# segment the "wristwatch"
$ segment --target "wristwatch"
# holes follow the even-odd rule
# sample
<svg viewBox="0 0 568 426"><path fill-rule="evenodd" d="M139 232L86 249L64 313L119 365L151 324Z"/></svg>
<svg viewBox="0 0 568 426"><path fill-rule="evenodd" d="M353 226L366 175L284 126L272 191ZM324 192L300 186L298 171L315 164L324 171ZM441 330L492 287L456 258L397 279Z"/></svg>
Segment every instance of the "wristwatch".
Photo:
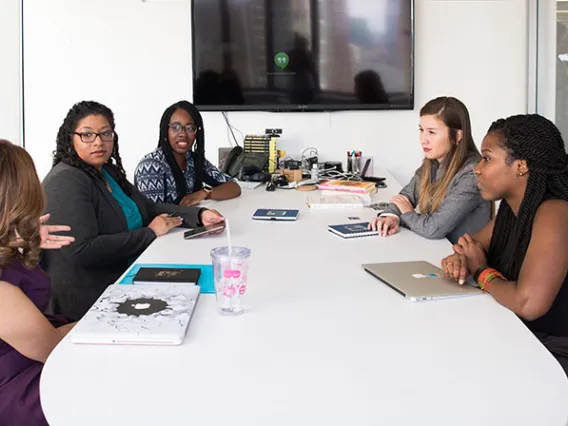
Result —
<svg viewBox="0 0 568 426"><path fill-rule="evenodd" d="M211 194L212 190L204 187L202 188L206 193L207 194L205 198L206 199L207 199L211 198Z"/></svg>

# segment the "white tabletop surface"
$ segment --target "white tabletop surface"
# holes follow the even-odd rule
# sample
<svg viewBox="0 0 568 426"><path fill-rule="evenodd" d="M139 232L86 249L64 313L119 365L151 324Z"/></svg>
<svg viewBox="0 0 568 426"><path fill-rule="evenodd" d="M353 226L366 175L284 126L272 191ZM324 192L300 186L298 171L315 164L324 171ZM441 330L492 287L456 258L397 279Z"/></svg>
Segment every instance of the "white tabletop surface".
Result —
<svg viewBox="0 0 568 426"><path fill-rule="evenodd" d="M246 314L229 318L216 313L214 295L202 295L182 346L158 347L74 345L66 337L50 355L41 377L41 401L50 426L261 425L430 425L434 426L499 425L565 425L568 417L568 381L559 365L517 317L487 295L415 303L404 298L362 270L361 263L414 260L427 260L437 265L452 249L446 240L428 241L407 230L387 238L369 237L345 240L328 232L326 225L350 222L349 215L367 220L376 214L372 209L311 211L304 203L309 193L282 189L272 193L261 188L244 191L239 199L206 204L220 210L230 221L233 244L251 248ZM224 234L184 241L181 229L157 239L137 261L143 263L210 263L209 250L227 243ZM253 221L251 217L256 208L301 208L299 219L293 223ZM389 177L389 188L381 189L376 198L387 201L400 187Z"/></svg>

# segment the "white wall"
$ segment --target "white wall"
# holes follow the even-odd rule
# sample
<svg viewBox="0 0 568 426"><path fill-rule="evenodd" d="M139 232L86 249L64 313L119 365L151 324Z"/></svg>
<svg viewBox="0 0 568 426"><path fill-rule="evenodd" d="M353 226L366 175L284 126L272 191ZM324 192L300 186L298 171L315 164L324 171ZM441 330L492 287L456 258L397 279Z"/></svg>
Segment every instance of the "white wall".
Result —
<svg viewBox="0 0 568 426"><path fill-rule="evenodd" d="M26 147L32 154L42 178L50 168L50 153L54 149L56 132L70 106L78 100L94 99L107 104L115 112L123 161L130 177L140 157L153 149L157 142L159 120L164 108L181 98L190 99L191 82L189 5L187 1L169 2L143 2L139 0L25 0L24 5ZM343 160L346 150L356 149L375 157L378 166L387 166L399 180L407 180L421 160L417 129L419 107L429 99L441 95L453 95L463 100L469 107L473 122L474 135L479 143L491 121L499 117L526 111L527 63L526 50L527 0L464 1L416 0L416 111L339 112L333 113L268 113L242 112L229 114L232 124L244 133L263 132L266 127L281 127L285 130L280 146L290 153L299 153L304 147L317 146L323 159ZM208 159L217 161L217 146L228 146L226 127L220 113L205 113Z"/></svg>
<svg viewBox="0 0 568 426"><path fill-rule="evenodd" d="M9 140L16 144L21 144L20 101L20 31L19 0L0 0L0 138Z"/></svg>

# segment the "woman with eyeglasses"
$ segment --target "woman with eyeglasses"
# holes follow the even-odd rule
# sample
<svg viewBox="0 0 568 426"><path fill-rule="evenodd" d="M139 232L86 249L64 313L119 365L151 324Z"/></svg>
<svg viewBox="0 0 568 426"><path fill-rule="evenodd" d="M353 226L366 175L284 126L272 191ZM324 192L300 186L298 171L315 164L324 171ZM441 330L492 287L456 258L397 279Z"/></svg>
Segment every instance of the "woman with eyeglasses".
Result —
<svg viewBox="0 0 568 426"><path fill-rule="evenodd" d="M75 237L75 243L59 251L45 253L40 263L52 279L51 312L77 319L82 317L107 286L113 283L125 272L132 260L139 256L155 239L169 232L172 228L180 226L194 227L221 222L225 219L218 211L201 208L152 203L127 181L120 157L113 113L109 108L96 102L84 101L74 105L68 113L57 134L57 146L54 154L53 167L43 182L47 197L47 210L53 221L71 226Z"/></svg>
<svg viewBox="0 0 568 426"><path fill-rule="evenodd" d="M154 202L165 202L188 206L195 205L206 199L221 200L236 198L242 193L238 184L229 176L221 172L206 159L204 153L204 129L202 117L198 109L188 101L180 101L167 108L161 117L158 147L151 153L146 155L140 162L135 171L135 184L140 192Z"/></svg>

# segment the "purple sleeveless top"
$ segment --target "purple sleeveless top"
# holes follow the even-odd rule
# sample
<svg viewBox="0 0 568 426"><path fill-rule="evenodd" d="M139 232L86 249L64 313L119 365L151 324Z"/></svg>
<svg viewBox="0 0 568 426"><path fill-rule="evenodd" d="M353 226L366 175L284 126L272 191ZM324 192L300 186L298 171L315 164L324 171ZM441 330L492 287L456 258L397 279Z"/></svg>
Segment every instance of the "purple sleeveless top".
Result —
<svg viewBox="0 0 568 426"><path fill-rule="evenodd" d="M44 426L48 425L41 408L39 397L39 382L43 364L25 357L9 345L0 339L0 425ZM0 274L0 280L5 281L20 288L23 293L43 312L47 307L50 297L50 279L39 266L31 270L26 269L17 259L11 266L4 269ZM66 322L53 317L47 316L55 327L62 325Z"/></svg>

